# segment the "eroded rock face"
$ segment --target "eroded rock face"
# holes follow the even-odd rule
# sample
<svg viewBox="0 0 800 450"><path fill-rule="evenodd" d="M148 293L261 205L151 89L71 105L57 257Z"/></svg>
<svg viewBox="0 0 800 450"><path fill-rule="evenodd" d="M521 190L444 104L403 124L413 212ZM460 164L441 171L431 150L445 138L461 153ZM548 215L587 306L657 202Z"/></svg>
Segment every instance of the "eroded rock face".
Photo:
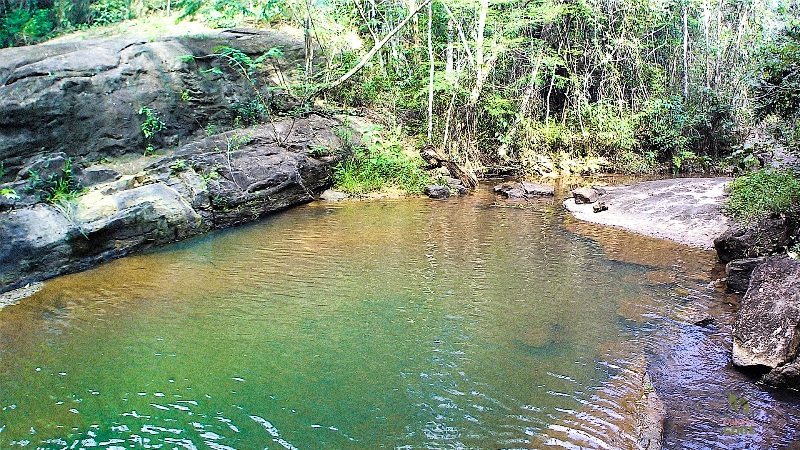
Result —
<svg viewBox="0 0 800 450"><path fill-rule="evenodd" d="M795 360L800 346L800 261L784 256L770 257L753 270L748 291L743 298L733 326L733 363L740 366L763 366L774 369Z"/></svg>
<svg viewBox="0 0 800 450"><path fill-rule="evenodd" d="M781 217L767 217L748 225L735 225L714 240L714 246L721 261L726 263L736 259L751 258L771 254L788 244L791 236L790 227L785 218Z"/></svg>
<svg viewBox="0 0 800 450"><path fill-rule="evenodd" d="M154 162L142 172L95 185L71 203L52 205L40 202L0 213L0 292L53 276L75 271L140 250L169 243L211 230L251 221L270 213L300 203L311 201L331 183L331 165L338 161L337 156L313 157L319 147L341 148L342 144L334 130L342 124L338 120L312 116L214 136L200 140Z"/></svg>
<svg viewBox="0 0 800 450"><path fill-rule="evenodd" d="M207 38L181 37L152 42L136 37L125 37L0 49L0 159L5 165L6 176L0 182L6 181L39 156L61 152L76 163L124 153L142 152L146 145L140 126L144 119L136 113L145 105L159 115L167 127L154 136L154 146L167 147L184 143L206 126L230 125L248 102L255 97L252 85L220 58L209 57L216 46L224 45L239 49L250 55L261 55L276 46L283 51L283 57L274 61L277 72L270 63L258 75L264 97L271 107L279 110L291 107L281 89L266 89L280 86L278 72L293 70L304 57L304 37L286 31L268 30L261 31L229 30ZM213 67L219 70L203 72Z"/></svg>

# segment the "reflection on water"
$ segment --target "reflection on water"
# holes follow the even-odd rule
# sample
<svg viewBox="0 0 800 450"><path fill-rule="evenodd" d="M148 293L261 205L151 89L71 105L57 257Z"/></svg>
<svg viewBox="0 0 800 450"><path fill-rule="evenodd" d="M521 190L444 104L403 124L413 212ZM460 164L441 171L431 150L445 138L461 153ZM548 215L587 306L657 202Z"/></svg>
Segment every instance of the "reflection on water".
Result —
<svg viewBox="0 0 800 450"><path fill-rule="evenodd" d="M464 199L444 201L415 200L305 205L254 225L186 242L158 252L115 261L90 271L49 281L38 294L0 312L0 448L160 448L215 449L536 448L542 447L629 448L635 441L629 411L637 399L636 377L648 370L670 411L667 448L781 447L795 438L796 398L777 399L729 369L725 345L734 300L708 284L719 271L712 254L566 219L558 200L544 200L514 208L495 207L492 193L483 190ZM759 424L757 435L731 437L722 434L729 389L749 398ZM687 319L709 311L723 319L706 329L685 324Z"/></svg>

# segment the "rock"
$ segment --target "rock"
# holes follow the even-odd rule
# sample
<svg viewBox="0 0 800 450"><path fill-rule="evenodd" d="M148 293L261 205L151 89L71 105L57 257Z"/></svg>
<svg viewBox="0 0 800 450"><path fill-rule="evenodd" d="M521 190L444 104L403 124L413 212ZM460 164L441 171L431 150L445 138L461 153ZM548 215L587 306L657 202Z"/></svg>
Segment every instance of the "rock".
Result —
<svg viewBox="0 0 800 450"><path fill-rule="evenodd" d="M705 316L700 318L699 318L692 323L695 325L701 327L705 327L714 323L715 323L715 319L713 317L709 316Z"/></svg>
<svg viewBox="0 0 800 450"><path fill-rule="evenodd" d="M582 187L572 191L573 197L576 204L590 204L596 202L598 199L598 192L594 189L590 187Z"/></svg>
<svg viewBox="0 0 800 450"><path fill-rule="evenodd" d="M455 178L450 177L446 177L445 180L450 190L451 194L461 196L466 195L469 191L467 187L463 185L462 181Z"/></svg>
<svg viewBox="0 0 800 450"><path fill-rule="evenodd" d="M495 186L493 191L504 195L510 199L526 199L554 195L554 186L545 184L533 183L524 181L522 182L505 182Z"/></svg>
<svg viewBox="0 0 800 450"><path fill-rule="evenodd" d="M755 258L747 258L730 261L726 266L727 286L730 291L742 293L747 291L751 275L755 267L765 261L765 257L759 257Z"/></svg>
<svg viewBox="0 0 800 450"><path fill-rule="evenodd" d="M320 200L335 202L337 202L342 200L348 198L348 194L344 193L345 192L338 191L331 189L327 189L319 196Z"/></svg>
<svg viewBox="0 0 800 450"><path fill-rule="evenodd" d="M796 389L800 389L800 358L797 358L789 363L777 367L764 376L764 383L777 387Z"/></svg>
<svg viewBox="0 0 800 450"><path fill-rule="evenodd" d="M604 203L606 202L597 202L593 207L593 212L596 213L602 212L608 210L608 206Z"/></svg>
<svg viewBox="0 0 800 450"><path fill-rule="evenodd" d="M733 325L733 363L739 366L765 366L772 369L794 360L797 356L800 343L800 261L784 256L770 257L753 270L749 287L742 300Z"/></svg>
<svg viewBox="0 0 800 450"><path fill-rule="evenodd" d="M231 127L238 112L235 106L254 97L253 86L223 61L209 56L215 47L222 45L234 47L251 56L261 55L272 48L280 48L283 56L256 72L256 77L272 87L279 85L274 79L290 79L290 72L304 60L304 39L302 33L283 30L227 30L208 36L168 38L151 42L140 37L132 36L44 44L0 49L0 133L0 157L7 171L24 171L27 160L55 153L71 157L76 164L125 153L141 153L146 145L140 126L144 118L137 113L144 106L150 107L167 125L153 138L155 147L179 145L207 126ZM291 107L280 89L272 89L267 100L272 107L287 109ZM187 60L184 55L194 55L194 60ZM212 67L218 68L217 72L207 71Z"/></svg>
<svg viewBox="0 0 800 450"><path fill-rule="evenodd" d="M36 155L28 159L23 166L18 172L16 179L21 180L33 179L40 180L47 180L53 177L62 176L64 170L67 166L69 157L63 152L51 153L53 154Z"/></svg>
<svg viewBox="0 0 800 450"><path fill-rule="evenodd" d="M723 213L722 207L727 197L725 186L730 182L730 178L681 178L641 182L625 185L603 187L607 193L601 197L610 210L602 214L594 214L592 204L577 204L574 198L569 198L564 201L564 205L576 218L581 220L625 229L646 235L675 241L683 244L704 248L713 248L713 240L730 227L730 221Z"/></svg>
<svg viewBox="0 0 800 450"><path fill-rule="evenodd" d="M428 197L436 199L444 199L449 198L451 194L450 190L447 186L435 185L425 186L424 192Z"/></svg>
<svg viewBox="0 0 800 450"><path fill-rule="evenodd" d="M151 163L144 172L97 185L70 203L54 206L42 203L0 213L0 293L57 275L76 271L140 250L162 245L215 229L252 221L269 213L312 200L331 183L331 168L337 159L322 161L308 157L310 149L323 143L339 149L343 144L334 131L342 125L339 121L312 115L305 118L282 121L241 132L222 133L184 146L171 155ZM174 168L177 160L183 160L184 169L176 173ZM282 141L283 147L275 140L276 134Z"/></svg>
<svg viewBox="0 0 800 450"><path fill-rule="evenodd" d="M553 185L537 183L533 183L525 181L523 181L520 183L527 197L535 197L550 196L554 196L555 189Z"/></svg>
<svg viewBox="0 0 800 450"><path fill-rule="evenodd" d="M772 254L789 243L790 237L789 225L784 217L767 217L747 225L735 225L714 240L714 247L720 260L725 263L738 259L750 258Z"/></svg>
<svg viewBox="0 0 800 450"><path fill-rule="evenodd" d="M516 182L507 182L494 186L494 192L504 195L509 199L518 199L525 198L525 192L520 183Z"/></svg>
<svg viewBox="0 0 800 450"><path fill-rule="evenodd" d="M112 169L102 168L89 168L84 170L80 177L81 186L88 187L103 183L114 181L120 178L120 173Z"/></svg>

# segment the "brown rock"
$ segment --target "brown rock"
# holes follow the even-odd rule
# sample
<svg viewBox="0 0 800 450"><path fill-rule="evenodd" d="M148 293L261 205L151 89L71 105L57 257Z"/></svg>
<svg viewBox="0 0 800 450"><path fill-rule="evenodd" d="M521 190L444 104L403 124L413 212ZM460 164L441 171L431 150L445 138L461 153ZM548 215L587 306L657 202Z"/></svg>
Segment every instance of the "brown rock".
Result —
<svg viewBox="0 0 800 450"><path fill-rule="evenodd" d="M598 192L594 189L590 187L583 187L573 190L572 193L576 204L582 204L593 203L598 200Z"/></svg>

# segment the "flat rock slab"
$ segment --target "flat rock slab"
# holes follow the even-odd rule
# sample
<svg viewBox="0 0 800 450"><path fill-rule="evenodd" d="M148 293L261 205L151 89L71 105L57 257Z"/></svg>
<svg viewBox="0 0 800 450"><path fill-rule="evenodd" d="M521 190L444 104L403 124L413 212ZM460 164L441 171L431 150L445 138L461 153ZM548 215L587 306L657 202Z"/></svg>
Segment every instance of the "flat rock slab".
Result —
<svg viewBox="0 0 800 450"><path fill-rule="evenodd" d="M686 245L707 249L713 248L713 240L731 226L731 221L721 212L726 196L725 187L732 179L721 178L681 178L633 183L628 185L603 187L607 192L599 198L608 207L607 211L595 213L592 204L576 204L572 197L564 202L565 207L578 219L609 226L614 226L654 237L672 240Z"/></svg>

